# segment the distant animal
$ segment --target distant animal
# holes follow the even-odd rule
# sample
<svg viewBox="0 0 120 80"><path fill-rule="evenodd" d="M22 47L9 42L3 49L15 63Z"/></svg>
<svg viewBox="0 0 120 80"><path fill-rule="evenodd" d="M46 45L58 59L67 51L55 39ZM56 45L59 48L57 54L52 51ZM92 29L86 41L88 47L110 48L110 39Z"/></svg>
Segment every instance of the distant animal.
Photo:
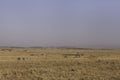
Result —
<svg viewBox="0 0 120 80"><path fill-rule="evenodd" d="M40 56L37 54L30 54L30 56Z"/></svg>
<svg viewBox="0 0 120 80"><path fill-rule="evenodd" d="M22 59L23 60L25 60L24 56Z"/></svg>
<svg viewBox="0 0 120 80"><path fill-rule="evenodd" d="M17 60L23 60L24 62L25 58L24 57L20 58L22 57L18 57Z"/></svg>
<svg viewBox="0 0 120 80"><path fill-rule="evenodd" d="M78 53L74 54L63 54L63 55L66 59L68 56L72 56L76 58L80 58L81 55Z"/></svg>
<svg viewBox="0 0 120 80"><path fill-rule="evenodd" d="M17 60L21 60L20 56L19 58L18 56Z"/></svg>

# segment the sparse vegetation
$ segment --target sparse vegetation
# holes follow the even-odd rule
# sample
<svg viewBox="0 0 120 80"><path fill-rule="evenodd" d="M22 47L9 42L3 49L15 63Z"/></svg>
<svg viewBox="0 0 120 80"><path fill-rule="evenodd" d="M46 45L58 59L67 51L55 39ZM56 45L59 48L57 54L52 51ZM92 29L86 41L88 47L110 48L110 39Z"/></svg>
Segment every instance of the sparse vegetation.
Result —
<svg viewBox="0 0 120 80"><path fill-rule="evenodd" d="M19 48L13 48L12 51L8 51L1 49L0 52L0 80L120 80L120 50L92 50L74 49L63 49L39 48L29 48L25 49ZM69 54L78 53L82 55L80 58L76 58L72 57L64 58L63 54ZM26 52L26 50L28 51L30 52Z"/></svg>

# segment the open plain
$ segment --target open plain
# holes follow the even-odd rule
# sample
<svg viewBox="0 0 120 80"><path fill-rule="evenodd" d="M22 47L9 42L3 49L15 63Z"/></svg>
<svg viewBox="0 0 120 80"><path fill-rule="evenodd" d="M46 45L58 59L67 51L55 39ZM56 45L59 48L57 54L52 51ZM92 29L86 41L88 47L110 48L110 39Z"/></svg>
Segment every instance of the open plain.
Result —
<svg viewBox="0 0 120 80"><path fill-rule="evenodd" d="M120 50L118 49L78 49L60 48L0 48L0 80L120 80ZM80 56L76 58L76 54L80 54Z"/></svg>

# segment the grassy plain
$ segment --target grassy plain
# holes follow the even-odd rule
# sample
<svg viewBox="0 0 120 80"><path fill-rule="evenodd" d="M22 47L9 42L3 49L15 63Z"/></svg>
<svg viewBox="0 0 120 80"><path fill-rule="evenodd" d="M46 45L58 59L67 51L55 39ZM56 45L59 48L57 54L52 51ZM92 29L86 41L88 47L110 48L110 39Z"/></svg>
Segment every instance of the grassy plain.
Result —
<svg viewBox="0 0 120 80"><path fill-rule="evenodd" d="M83 49L74 49L56 48L0 48L0 80L120 80L120 51L119 49L109 50L101 50ZM73 56L69 56L66 58L62 55L65 54L75 54L78 52L83 55L79 57L81 58L76 58Z"/></svg>

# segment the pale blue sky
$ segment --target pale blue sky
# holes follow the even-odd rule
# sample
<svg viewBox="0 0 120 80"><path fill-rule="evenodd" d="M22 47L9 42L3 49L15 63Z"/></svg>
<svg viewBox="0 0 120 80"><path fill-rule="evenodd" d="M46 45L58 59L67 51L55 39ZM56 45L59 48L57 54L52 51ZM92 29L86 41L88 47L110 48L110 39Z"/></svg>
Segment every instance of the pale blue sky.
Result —
<svg viewBox="0 0 120 80"><path fill-rule="evenodd" d="M120 48L120 1L118 0L0 0L0 46L41 46L46 47L53 46L51 47L60 46L81 47L85 47L104 48Z"/></svg>

